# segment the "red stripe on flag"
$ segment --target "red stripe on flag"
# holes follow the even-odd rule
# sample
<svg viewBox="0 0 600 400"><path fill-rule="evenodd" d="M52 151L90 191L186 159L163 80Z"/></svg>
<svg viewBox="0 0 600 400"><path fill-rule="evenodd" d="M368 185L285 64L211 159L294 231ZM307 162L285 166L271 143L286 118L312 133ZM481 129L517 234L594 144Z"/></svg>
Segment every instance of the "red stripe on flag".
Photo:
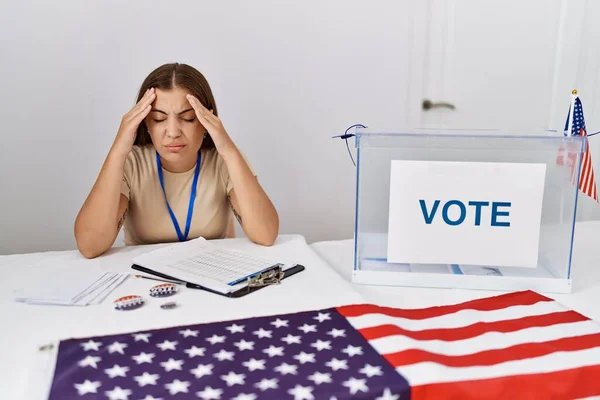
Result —
<svg viewBox="0 0 600 400"><path fill-rule="evenodd" d="M580 190L587 194L589 193L588 190L590 175L590 160L588 151L586 151L583 156L583 160L582 171L580 181Z"/></svg>
<svg viewBox="0 0 600 400"><path fill-rule="evenodd" d="M394 335L401 335L417 340L431 340L454 341L472 338L488 332L497 332L506 333L534 327L544 327L564 323L568 323L585 321L589 318L573 311L565 311L535 316L531 316L509 320L476 323L468 326L457 328L435 329L416 331L412 331L401 328L395 325L384 325L360 329L359 331L367 341Z"/></svg>
<svg viewBox="0 0 600 400"><path fill-rule="evenodd" d="M432 307L421 309L401 309L371 305L357 305L341 306L336 308L339 313L345 317L355 317L367 314L379 314L416 320L420 320L454 313L463 310L468 310L489 311L502 309L513 306L523 306L535 304L539 302L547 302L553 300L532 291L522 291L494 297L483 298L453 305Z"/></svg>
<svg viewBox="0 0 600 400"><path fill-rule="evenodd" d="M581 172L579 188L583 193L592 198L596 201L598 201L595 178L595 175L592 162L590 148L589 143L590 142L586 143L586 147L585 151L582 156L581 164ZM579 134L582 136L587 136L585 130L581 129Z"/></svg>
<svg viewBox="0 0 600 400"><path fill-rule="evenodd" d="M555 352L566 351L577 351L600 346L600 333L580 336L565 338L539 343L529 343L512 346L507 348L484 351L472 354L456 356L449 356L415 349L384 355L384 358L395 368L402 366L424 362L432 362L454 368L481 366L489 366L506 362L544 356Z"/></svg>
<svg viewBox="0 0 600 400"><path fill-rule="evenodd" d="M538 399L542 400L553 399L568 399L588 397L600 394L600 365L584 367L548 373L522 375L490 379L432 384L413 387L410 395L413 400L469 399L526 399L531 400Z"/></svg>

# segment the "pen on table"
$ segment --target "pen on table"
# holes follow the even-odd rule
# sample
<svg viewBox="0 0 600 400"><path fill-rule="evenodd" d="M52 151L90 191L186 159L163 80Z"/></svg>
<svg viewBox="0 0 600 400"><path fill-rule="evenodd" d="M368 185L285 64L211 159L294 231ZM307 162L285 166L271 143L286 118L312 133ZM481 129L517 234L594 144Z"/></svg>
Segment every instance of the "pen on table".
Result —
<svg viewBox="0 0 600 400"><path fill-rule="evenodd" d="M155 278L141 275L135 275L136 278L140 278L158 281L176 284L185 284L185 282L168 280L164 279Z"/></svg>

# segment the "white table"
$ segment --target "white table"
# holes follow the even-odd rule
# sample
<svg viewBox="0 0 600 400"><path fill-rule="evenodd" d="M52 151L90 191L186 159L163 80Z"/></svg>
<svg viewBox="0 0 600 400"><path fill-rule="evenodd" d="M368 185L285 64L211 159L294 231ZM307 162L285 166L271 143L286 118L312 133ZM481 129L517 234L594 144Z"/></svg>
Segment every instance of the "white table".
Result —
<svg viewBox="0 0 600 400"><path fill-rule="evenodd" d="M13 300L13 291L26 285L42 269L68 264L75 268L96 268L109 271L140 273L129 268L133 257L158 247L150 246L115 248L105 255L94 260L86 260L77 251L41 253L0 257L0 270L2 277L0 284L0 313L3 323L0 332L0 399L24 399L26 386L41 385L39 368L33 368L40 358L38 347L54 340L135 331L165 327L319 309L341 305L365 302L349 283L342 278L312 251L301 236L280 236L273 247L265 248L251 244L247 239L231 239L214 242L225 246L254 251L269 256L283 256L305 266L306 270L283 281L281 285L268 287L238 299L232 299L199 290L182 288L180 292L167 299L177 302L180 306L171 310L163 310L158 306L168 300L151 298L147 289L161 282L130 277L100 305L83 307L41 306L18 303ZM112 300L128 294L142 295L147 303L137 310L118 311L113 308Z"/></svg>
<svg viewBox="0 0 600 400"><path fill-rule="evenodd" d="M564 305L586 316L600 321L600 221L576 223L575 242L573 254L572 269L573 289L571 294L561 294L543 293L547 296L555 299ZM366 302L393 307L406 308L419 308L445 304L451 304L500 294L505 292L494 291L426 288L379 286L354 284L354 288L362 295ZM347 281L351 282L353 263L353 240L315 242L310 246L318 254Z"/></svg>

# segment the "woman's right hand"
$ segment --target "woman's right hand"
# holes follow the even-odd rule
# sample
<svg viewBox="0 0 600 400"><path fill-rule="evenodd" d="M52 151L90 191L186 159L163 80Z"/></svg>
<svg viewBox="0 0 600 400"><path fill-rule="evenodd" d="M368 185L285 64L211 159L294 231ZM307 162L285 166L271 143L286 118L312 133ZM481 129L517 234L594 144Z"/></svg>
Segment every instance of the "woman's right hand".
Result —
<svg viewBox="0 0 600 400"><path fill-rule="evenodd" d="M151 105L156 97L155 90L154 88L149 88L140 100L128 113L123 116L113 147L121 156L126 157L131 152L135 140L138 127L151 110Z"/></svg>

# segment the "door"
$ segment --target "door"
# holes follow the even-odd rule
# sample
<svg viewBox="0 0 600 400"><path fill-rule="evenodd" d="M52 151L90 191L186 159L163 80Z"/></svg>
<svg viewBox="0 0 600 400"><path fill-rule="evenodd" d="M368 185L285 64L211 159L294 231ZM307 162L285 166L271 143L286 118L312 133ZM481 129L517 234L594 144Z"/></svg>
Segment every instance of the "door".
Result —
<svg viewBox="0 0 600 400"><path fill-rule="evenodd" d="M573 89L578 89L582 101L589 134L600 129L600 121L595 110L600 84L600 57L596 56L595 44L600 36L600 30L594 22L600 15L600 4L591 1L545 0L430 0L419 2L417 13L425 23L415 27L414 64L410 100L411 125L423 128L438 128L467 130L497 130L518 134L561 133L568 110ZM580 196L578 219L600 219L600 206L584 196ZM595 171L600 169L600 135L590 140Z"/></svg>

